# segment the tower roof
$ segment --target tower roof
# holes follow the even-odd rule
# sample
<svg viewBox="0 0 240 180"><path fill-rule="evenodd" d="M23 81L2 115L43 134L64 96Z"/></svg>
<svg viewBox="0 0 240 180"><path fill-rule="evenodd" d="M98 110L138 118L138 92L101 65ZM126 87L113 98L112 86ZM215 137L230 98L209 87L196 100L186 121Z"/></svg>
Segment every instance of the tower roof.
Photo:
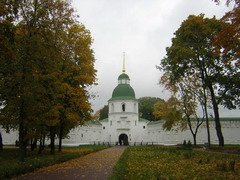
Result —
<svg viewBox="0 0 240 180"><path fill-rule="evenodd" d="M126 69L125 68L125 53L123 53L123 67L122 74L119 75L118 79L118 83L117 87L113 90L112 97L109 101L113 100L117 100L134 99L135 101L135 93L133 89L130 85L130 80L129 76L125 73Z"/></svg>
<svg viewBox="0 0 240 180"><path fill-rule="evenodd" d="M118 85L114 90L112 94L112 98L109 100L120 100L131 99L135 99L135 93L132 87L128 84L118 84Z"/></svg>
<svg viewBox="0 0 240 180"><path fill-rule="evenodd" d="M121 73L123 74L119 75L118 80L125 79L130 80L129 76L125 73Z"/></svg>

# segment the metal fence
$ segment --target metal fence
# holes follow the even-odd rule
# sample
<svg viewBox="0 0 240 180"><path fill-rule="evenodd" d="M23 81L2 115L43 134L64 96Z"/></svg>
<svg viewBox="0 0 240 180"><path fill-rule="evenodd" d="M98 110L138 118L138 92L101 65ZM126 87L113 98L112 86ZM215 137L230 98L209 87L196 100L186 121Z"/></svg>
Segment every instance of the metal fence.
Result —
<svg viewBox="0 0 240 180"><path fill-rule="evenodd" d="M120 142L112 142L98 141L97 141L90 142L90 145L103 145L116 146L121 145L136 146L155 145L167 145L162 143L156 142L130 142L123 144L118 143ZM174 144L167 144L170 145L176 145Z"/></svg>

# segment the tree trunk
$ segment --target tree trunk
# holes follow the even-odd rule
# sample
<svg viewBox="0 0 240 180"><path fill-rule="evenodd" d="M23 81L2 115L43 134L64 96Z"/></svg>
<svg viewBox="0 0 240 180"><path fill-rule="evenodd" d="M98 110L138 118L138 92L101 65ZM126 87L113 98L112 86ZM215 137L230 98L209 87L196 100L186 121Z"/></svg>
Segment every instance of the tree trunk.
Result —
<svg viewBox="0 0 240 180"><path fill-rule="evenodd" d="M22 163L23 162L25 161L26 151L26 136L25 132L26 132L24 125L24 119L26 118L24 112L24 103L22 100L20 107L19 125L19 159Z"/></svg>
<svg viewBox="0 0 240 180"><path fill-rule="evenodd" d="M215 125L216 131L218 138L219 142L219 146L224 146L224 138L222 133L220 120L219 115L219 113L218 104L217 104L214 92L212 85L210 85L208 86L211 94L213 108L215 117Z"/></svg>
<svg viewBox="0 0 240 180"><path fill-rule="evenodd" d="M51 151L50 149L50 154L54 154L55 152L55 128L56 127L52 126L50 128L50 145Z"/></svg>
<svg viewBox="0 0 240 180"><path fill-rule="evenodd" d="M21 102L19 108L20 109L19 116L19 159L22 163L23 162L25 161L26 151L26 128L24 122L25 120L26 122L27 117L25 109L25 102L24 97L20 96L20 100ZM25 65L23 65L22 70L22 76L21 81L22 79L21 86L21 91L20 89L21 94L25 94L24 88L25 86L25 80L26 72Z"/></svg>
<svg viewBox="0 0 240 180"><path fill-rule="evenodd" d="M26 161L25 160L26 150L25 135L23 122L21 122L19 126L19 160L22 162Z"/></svg>
<svg viewBox="0 0 240 180"><path fill-rule="evenodd" d="M194 144L195 148L197 144L196 138L198 130L198 129L200 125L198 125L199 123L198 122L200 121L197 120L195 131L195 133L194 133L190 118L190 114L187 108L186 102L184 100L184 105L185 109L184 112L187 118L187 122L191 133L193 137Z"/></svg>
<svg viewBox="0 0 240 180"><path fill-rule="evenodd" d="M42 141L43 137L42 136L42 132L40 138L39 147L38 154L42 154Z"/></svg>
<svg viewBox="0 0 240 180"><path fill-rule="evenodd" d="M204 105L206 120L207 134L208 138L207 136L208 140L208 147L212 146L211 145L211 138L209 126L208 112L207 107L207 99L205 86L203 87L204 97Z"/></svg>
<svg viewBox="0 0 240 180"><path fill-rule="evenodd" d="M193 136L194 147L196 147L197 146L196 135L197 134L192 134Z"/></svg>
<svg viewBox="0 0 240 180"><path fill-rule="evenodd" d="M34 140L32 138L30 141L30 148L32 152L34 149Z"/></svg>
<svg viewBox="0 0 240 180"><path fill-rule="evenodd" d="M35 139L33 140L31 140L31 151L35 151L34 150L37 146L37 140Z"/></svg>
<svg viewBox="0 0 240 180"><path fill-rule="evenodd" d="M189 128L191 133L193 137L194 145L195 147L197 145L196 138L197 133L194 133L193 130L190 118L191 117L187 114L186 114ZM197 132L197 131L196 130L196 132Z"/></svg>
<svg viewBox="0 0 240 180"><path fill-rule="evenodd" d="M208 138L207 136L208 140L208 147L212 146L211 145L211 138L209 126L209 121L207 113L206 115L206 124L207 130L207 134Z"/></svg>
<svg viewBox="0 0 240 180"><path fill-rule="evenodd" d="M0 133L0 150L4 150L3 149L2 137L1 132Z"/></svg>
<svg viewBox="0 0 240 180"><path fill-rule="evenodd" d="M44 150L45 146L45 134L43 135L42 146L42 150Z"/></svg>
<svg viewBox="0 0 240 180"><path fill-rule="evenodd" d="M62 121L60 125L59 138L59 144L58 151L61 152L62 148L62 143L63 129L63 125Z"/></svg>

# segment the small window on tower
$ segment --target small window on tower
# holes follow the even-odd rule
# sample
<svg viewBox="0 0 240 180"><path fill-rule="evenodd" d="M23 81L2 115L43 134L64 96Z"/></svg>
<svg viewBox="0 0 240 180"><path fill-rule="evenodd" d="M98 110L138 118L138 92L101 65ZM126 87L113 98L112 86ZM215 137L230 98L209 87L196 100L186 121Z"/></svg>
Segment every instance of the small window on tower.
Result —
<svg viewBox="0 0 240 180"><path fill-rule="evenodd" d="M111 107L111 112L114 112L114 104L112 102Z"/></svg>
<svg viewBox="0 0 240 180"><path fill-rule="evenodd" d="M125 112L125 104L122 104L122 111Z"/></svg>
<svg viewBox="0 0 240 180"><path fill-rule="evenodd" d="M137 112L137 106L135 102L134 105L134 112Z"/></svg>
<svg viewBox="0 0 240 180"><path fill-rule="evenodd" d="M103 126L103 129L105 129L105 126Z"/></svg>
<svg viewBox="0 0 240 180"><path fill-rule="evenodd" d="M110 121L110 125L112 126L112 121Z"/></svg>
<svg viewBox="0 0 240 180"><path fill-rule="evenodd" d="M145 129L145 126L143 126L143 129Z"/></svg>

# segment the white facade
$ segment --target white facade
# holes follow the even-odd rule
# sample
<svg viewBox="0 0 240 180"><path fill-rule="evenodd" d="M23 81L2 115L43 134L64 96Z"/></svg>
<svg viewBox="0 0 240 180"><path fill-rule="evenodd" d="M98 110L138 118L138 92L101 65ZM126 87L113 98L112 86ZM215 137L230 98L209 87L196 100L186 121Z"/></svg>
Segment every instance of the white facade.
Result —
<svg viewBox="0 0 240 180"><path fill-rule="evenodd" d="M109 109L108 118L100 121L87 123L86 125L76 128L69 133L69 138L63 140L63 145L69 145L69 146L85 144L122 144L126 145L153 144L181 144L184 140L193 142L193 139L190 130L180 131L174 129L170 131L164 131L163 128L164 120L156 121L150 121L139 118L138 105L138 101L135 97L135 93L131 86L129 77L124 73L118 77L118 86L113 90L112 98L108 101ZM221 118L222 131L224 136L225 144L240 144L240 118ZM3 144L14 144L18 137L17 131L11 132L9 134L0 128L3 139ZM204 123L199 129L197 136L197 144L203 144L207 142L207 131ZM215 122L212 120L210 124L211 144L218 144L218 139L216 135Z"/></svg>

